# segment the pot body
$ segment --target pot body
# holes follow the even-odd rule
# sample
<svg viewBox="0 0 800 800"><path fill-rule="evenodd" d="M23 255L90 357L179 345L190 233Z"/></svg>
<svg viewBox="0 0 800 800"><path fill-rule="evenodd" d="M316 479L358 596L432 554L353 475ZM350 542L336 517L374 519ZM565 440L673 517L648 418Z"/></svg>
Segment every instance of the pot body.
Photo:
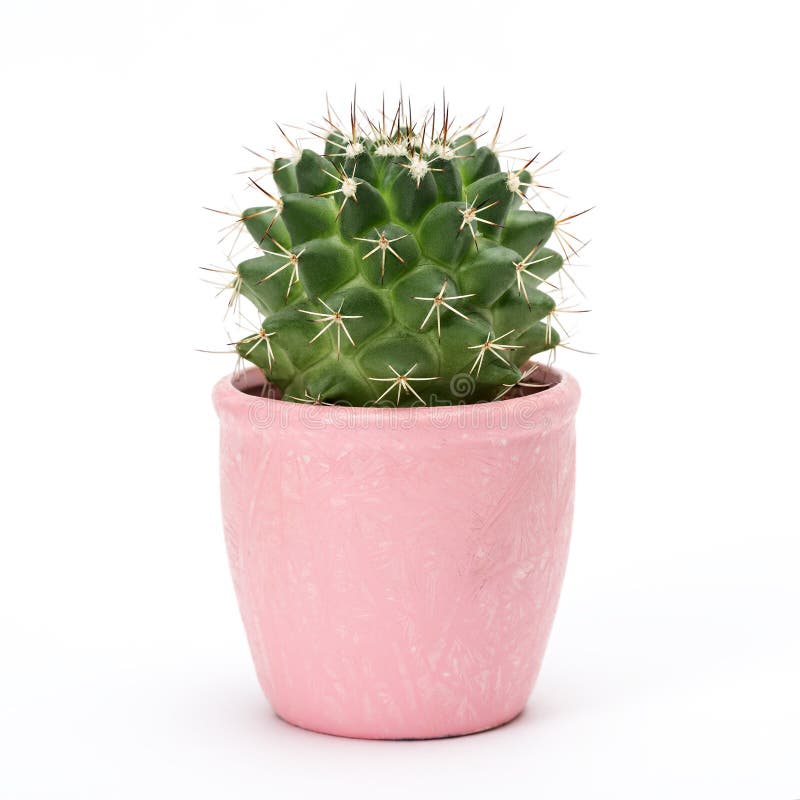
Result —
<svg viewBox="0 0 800 800"><path fill-rule="evenodd" d="M567 557L574 496L575 450L574 417L580 391L570 375L541 368L557 384L540 393L492 403L448 408L389 409L313 406L260 397L242 391L261 380L258 371L248 371L236 388L228 377L215 386L214 398L221 424L221 486L225 536L236 593L260 684L277 714L293 724L316 731L359 738L430 738L470 733L500 725L522 712L536 679L555 613Z"/></svg>

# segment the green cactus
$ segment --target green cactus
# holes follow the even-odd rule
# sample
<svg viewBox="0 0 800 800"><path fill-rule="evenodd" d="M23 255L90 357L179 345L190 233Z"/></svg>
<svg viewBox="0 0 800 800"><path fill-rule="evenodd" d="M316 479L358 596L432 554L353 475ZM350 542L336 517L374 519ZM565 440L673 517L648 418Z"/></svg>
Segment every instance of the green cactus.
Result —
<svg viewBox="0 0 800 800"><path fill-rule="evenodd" d="M271 204L246 209L240 218L262 253L239 264L229 288L251 300L264 320L260 328L234 344L239 355L263 369L269 381L281 389L283 399L306 402L397 405L469 403L495 399L523 380L521 369L532 355L557 347L560 339L552 324L557 305L544 289L563 266L563 256L546 245L554 231L567 256L576 237L558 229L562 221L533 209L525 191L537 182L528 169L534 159L518 169L501 170L494 142L484 146L470 129L452 132L446 105L437 129L434 115L418 127L401 101L392 120L382 113L380 126L366 117L360 126L352 109L349 132L329 125L323 154L296 146L293 158L275 158L271 171L281 196L274 196L252 179Z"/></svg>

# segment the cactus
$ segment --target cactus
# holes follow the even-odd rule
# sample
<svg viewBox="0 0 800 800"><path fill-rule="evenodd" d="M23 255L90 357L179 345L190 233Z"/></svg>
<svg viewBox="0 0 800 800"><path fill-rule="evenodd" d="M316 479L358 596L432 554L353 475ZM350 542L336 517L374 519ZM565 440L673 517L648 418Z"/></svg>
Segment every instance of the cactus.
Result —
<svg viewBox="0 0 800 800"><path fill-rule="evenodd" d="M233 270L231 306L243 295L253 303L264 322L234 345L239 355L261 368L286 399L299 402L398 405L468 403L496 399L526 379L521 370L532 355L557 347L560 338L553 325L557 307L547 290L580 240L561 227L576 215L559 220L550 214L535 210L525 192L536 183L535 157L517 168L500 169L496 136L485 146L472 126L455 131L446 103L417 125L402 100L392 118L381 111L378 124L365 115L360 121L352 104L349 125L336 125L328 113L322 153L292 143L293 156L272 161L272 176L280 194L273 195L258 178L249 179L269 203L246 209L239 217L261 252ZM552 234L562 246L563 254L546 246Z"/></svg>

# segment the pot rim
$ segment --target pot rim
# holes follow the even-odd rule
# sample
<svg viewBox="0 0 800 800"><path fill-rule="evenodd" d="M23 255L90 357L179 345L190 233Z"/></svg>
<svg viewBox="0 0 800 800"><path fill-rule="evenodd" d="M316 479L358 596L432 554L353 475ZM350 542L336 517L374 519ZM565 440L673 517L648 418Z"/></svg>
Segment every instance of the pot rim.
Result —
<svg viewBox="0 0 800 800"><path fill-rule="evenodd" d="M580 388L574 377L566 371L531 360L525 365L524 369L534 364L549 377L555 378L557 382L545 389L518 397L469 404L409 407L391 407L332 405L320 405L286 401L274 397L253 395L243 391L263 384L263 373L258 367L251 367L238 375L230 374L219 380L213 390L213 401L218 415L229 414L248 417L251 421L278 417L290 424L295 421L307 422L310 417L319 423L346 421L370 427L387 423L433 424L437 426L446 421L465 423L468 419L500 417L530 421L535 417L547 417L550 424L566 424L574 416L580 397Z"/></svg>

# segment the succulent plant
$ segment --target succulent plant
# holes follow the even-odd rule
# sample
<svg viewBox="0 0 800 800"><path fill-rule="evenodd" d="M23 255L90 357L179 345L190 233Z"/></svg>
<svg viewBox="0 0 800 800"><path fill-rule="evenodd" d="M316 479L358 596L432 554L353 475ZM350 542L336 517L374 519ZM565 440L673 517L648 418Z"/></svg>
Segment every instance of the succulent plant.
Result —
<svg viewBox="0 0 800 800"><path fill-rule="evenodd" d="M498 126L490 143L482 144L477 122L456 130L445 103L417 124L402 99L394 114L358 117L354 101L347 126L329 112L319 137L324 141L323 153L304 148L284 135L292 148L291 158L275 158L269 166L279 192L272 194L258 178L249 179L269 204L246 209L239 217L261 252L232 270L230 307L243 295L253 303L264 321L234 345L239 355L261 368L285 399L304 402L395 405L467 403L495 399L526 380L521 369L534 354L557 347L560 338L553 324L558 308L548 292L567 258L579 249L579 239L562 227L578 214L560 220L534 207L526 192L547 188L537 182L536 158L502 170L497 151ZM563 253L546 246L554 233Z"/></svg>

